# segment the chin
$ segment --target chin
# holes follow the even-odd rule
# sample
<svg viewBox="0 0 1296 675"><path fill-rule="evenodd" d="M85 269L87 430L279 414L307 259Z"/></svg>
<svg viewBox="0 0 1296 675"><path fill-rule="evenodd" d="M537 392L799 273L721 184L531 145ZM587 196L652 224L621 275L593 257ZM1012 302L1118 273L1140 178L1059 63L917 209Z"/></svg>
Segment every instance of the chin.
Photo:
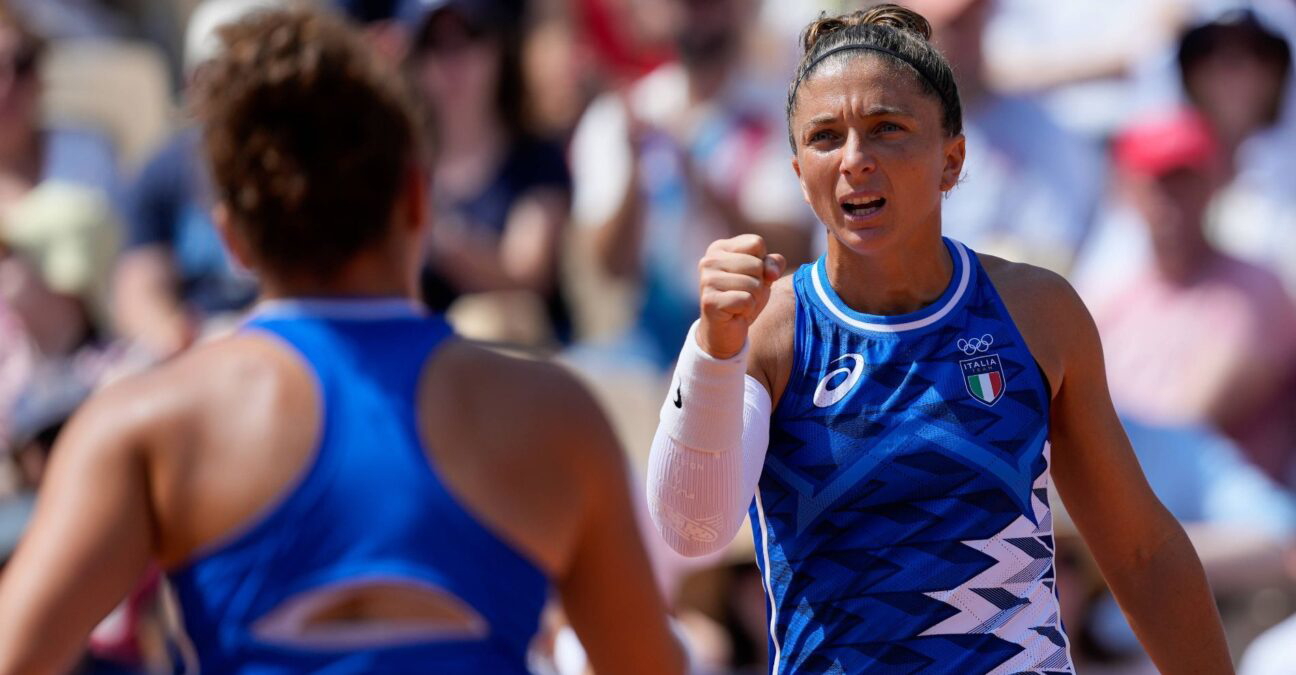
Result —
<svg viewBox="0 0 1296 675"><path fill-rule="evenodd" d="M895 239L893 230L888 227L878 226L862 227L851 227L847 225L841 225L830 228L830 235L841 247L852 252L863 255L872 255L886 250Z"/></svg>

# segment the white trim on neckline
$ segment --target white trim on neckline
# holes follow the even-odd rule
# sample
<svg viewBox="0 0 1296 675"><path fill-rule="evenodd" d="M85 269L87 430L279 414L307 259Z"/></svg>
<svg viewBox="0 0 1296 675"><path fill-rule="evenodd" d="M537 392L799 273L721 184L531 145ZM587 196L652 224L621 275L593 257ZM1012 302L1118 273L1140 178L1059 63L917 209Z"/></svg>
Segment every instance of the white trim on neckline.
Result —
<svg viewBox="0 0 1296 675"><path fill-rule="evenodd" d="M826 278L823 258L816 262L811 274L813 285L820 301L837 319L851 327L872 332L895 333L919 329L929 326L941 320L955 308L966 292L970 282L971 270L971 262L964 246L960 242L950 239L958 253L962 269L958 285L954 293L939 310L923 318L903 323L893 324L869 322L854 318L846 314L828 294L820 277L821 271Z"/></svg>
<svg viewBox="0 0 1296 675"><path fill-rule="evenodd" d="M294 318L316 318L340 320L368 321L425 317L429 312L414 300L408 298L384 297L383 298L275 299L259 302L250 313L251 318L289 319Z"/></svg>

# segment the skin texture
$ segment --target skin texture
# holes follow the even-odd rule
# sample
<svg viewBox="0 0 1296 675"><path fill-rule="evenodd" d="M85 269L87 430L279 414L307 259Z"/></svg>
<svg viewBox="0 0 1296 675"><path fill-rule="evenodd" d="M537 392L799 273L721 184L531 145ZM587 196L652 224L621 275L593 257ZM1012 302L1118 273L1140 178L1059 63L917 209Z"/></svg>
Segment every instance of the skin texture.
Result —
<svg viewBox="0 0 1296 675"><path fill-rule="evenodd" d="M1050 431L1053 482L1136 632L1162 673L1228 673L1232 668L1220 621L1202 567L1184 531L1154 496L1144 478L1109 398L1099 336L1085 306L1063 278L1039 268L981 255L980 260L1052 387ZM956 184L963 159L963 138L949 138L940 127L939 101L922 94L914 75L869 54L822 66L802 87L793 127L798 146L794 163L807 198L829 230L828 268L830 284L853 310L891 315L915 311L933 302L949 283L953 268L940 237L940 194ZM758 237L747 236L716 243L703 263L702 317L697 340L712 356L729 357L749 338L748 374L766 385L776 406L791 375L796 302L790 278L770 283L769 268L780 266ZM887 206L869 219L851 220L839 205L844 195L886 196Z"/></svg>
<svg viewBox="0 0 1296 675"><path fill-rule="evenodd" d="M55 673L67 669L92 627L134 586L152 557L171 570L253 521L288 490L309 466L321 424L318 394L308 367L296 354L265 335L239 334L183 354L157 369L107 388L76 415L58 442L32 525L0 582L0 673ZM671 673L683 671L683 654L667 627L665 607L654 585L631 506L625 462L611 429L589 394L568 374L549 364L513 359L462 342L450 342L424 366L417 405L422 440L443 481L477 519L549 575L594 666L609 672ZM260 273L268 297L339 296L413 296L424 213L423 173L411 169L394 215L389 237L325 280L282 277L261 265L220 208L215 218L236 257ZM376 590L373 598L350 596L344 609L348 621L380 620L417 611ZM509 424L499 424L498 410L509 410Z"/></svg>

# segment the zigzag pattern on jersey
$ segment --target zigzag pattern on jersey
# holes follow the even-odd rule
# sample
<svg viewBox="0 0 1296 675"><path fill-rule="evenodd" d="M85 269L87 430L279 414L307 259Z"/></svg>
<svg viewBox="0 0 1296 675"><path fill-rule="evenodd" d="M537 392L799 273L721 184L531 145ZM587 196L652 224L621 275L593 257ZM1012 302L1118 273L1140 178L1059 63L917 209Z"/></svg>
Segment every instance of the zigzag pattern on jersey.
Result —
<svg viewBox="0 0 1296 675"><path fill-rule="evenodd" d="M933 327L883 336L849 328L833 319L813 295L809 265L797 273L798 371L794 371L773 418L769 449L752 514L758 561L767 577L776 618L770 653L778 652L778 672L964 672L968 673L1071 672L1066 639L1058 618L1054 585L1052 523L1048 507L1047 386L984 274L974 262L975 277L959 307ZM966 388L959 361L970 357L955 347L959 339L992 333L1007 389L993 406L974 399ZM824 409L813 404L815 389L845 353L864 356L865 374L843 400Z"/></svg>

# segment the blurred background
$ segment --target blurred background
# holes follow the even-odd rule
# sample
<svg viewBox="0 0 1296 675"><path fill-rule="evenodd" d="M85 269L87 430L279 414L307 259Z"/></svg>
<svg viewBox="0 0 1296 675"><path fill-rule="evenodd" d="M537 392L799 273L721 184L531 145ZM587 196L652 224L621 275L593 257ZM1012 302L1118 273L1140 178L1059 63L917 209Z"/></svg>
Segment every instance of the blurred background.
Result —
<svg viewBox="0 0 1296 675"><path fill-rule="evenodd" d="M913 0L956 70L965 110L968 157L963 183L945 201L945 232L978 250L1048 267L1068 277L1086 299L1103 335L1113 396L1154 490L1189 530L1212 580L1236 658L1244 675L1296 673L1296 251L1296 86L1290 74L1296 0ZM584 377L616 424L633 467L642 472L674 356L697 312L697 262L712 239L757 231L796 265L822 253L825 233L803 200L792 170L783 110L803 26L819 13L856 10L868 3L803 0L317 0L354 21L380 55L405 73L435 133L434 217L420 286L428 306L447 313L461 332L519 354L558 358ZM92 390L230 329L255 298L256 284L225 257L207 213L213 201L185 94L220 47L213 34L220 25L281 0L0 0L0 560L13 550L60 427ZM698 673L765 672L764 598L746 531L723 556L685 561L645 536ZM1074 655L1084 673L1152 673L1150 666L1058 503L1057 518L1059 590ZM84 672L150 672L169 669L174 608L155 572L96 631L83 663ZM537 673L584 673L583 653L555 607L533 651Z"/></svg>

